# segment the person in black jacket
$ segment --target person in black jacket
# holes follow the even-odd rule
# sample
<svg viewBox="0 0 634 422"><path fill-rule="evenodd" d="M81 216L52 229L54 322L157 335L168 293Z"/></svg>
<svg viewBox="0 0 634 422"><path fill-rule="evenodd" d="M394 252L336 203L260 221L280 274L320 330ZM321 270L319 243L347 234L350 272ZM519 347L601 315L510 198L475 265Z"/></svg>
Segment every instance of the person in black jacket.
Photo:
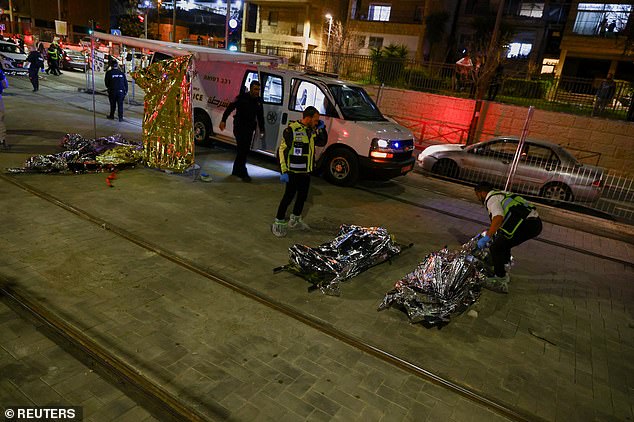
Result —
<svg viewBox="0 0 634 422"><path fill-rule="evenodd" d="M110 65L111 68L105 73L105 83L108 93L110 105L110 114L106 117L112 120L114 117L115 108L118 108L118 120L123 122L123 102L128 90L128 82L124 73L120 70L116 61L112 61Z"/></svg>
<svg viewBox="0 0 634 422"><path fill-rule="evenodd" d="M225 128L227 119L232 112L236 110L233 123L233 131L237 145L237 152L233 167L232 175L236 176L247 182L252 181L246 169L247 155L250 149L253 136L256 126L259 126L261 136L264 136L264 126L263 109L260 94L260 83L252 80L249 91L241 94L227 108L222 117L219 127L222 132Z"/></svg>
<svg viewBox="0 0 634 422"><path fill-rule="evenodd" d="M29 78L33 87L33 92L38 91L39 87L39 73L40 69L44 71L44 60L42 56L38 50L33 46L26 60L29 64L29 70L28 68Z"/></svg>

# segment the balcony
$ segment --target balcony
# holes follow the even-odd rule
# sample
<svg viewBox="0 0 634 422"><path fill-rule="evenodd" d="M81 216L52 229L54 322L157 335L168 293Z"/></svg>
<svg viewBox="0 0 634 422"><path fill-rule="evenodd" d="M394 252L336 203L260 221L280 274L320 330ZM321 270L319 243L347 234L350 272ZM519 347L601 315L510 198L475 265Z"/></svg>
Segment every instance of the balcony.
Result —
<svg viewBox="0 0 634 422"><path fill-rule="evenodd" d="M615 35L608 37L588 35L581 35L570 32L566 32L563 37L561 43L561 49L571 52L580 57L585 56L589 57L610 59L623 56L625 52L626 42L626 37L623 35L619 36Z"/></svg>

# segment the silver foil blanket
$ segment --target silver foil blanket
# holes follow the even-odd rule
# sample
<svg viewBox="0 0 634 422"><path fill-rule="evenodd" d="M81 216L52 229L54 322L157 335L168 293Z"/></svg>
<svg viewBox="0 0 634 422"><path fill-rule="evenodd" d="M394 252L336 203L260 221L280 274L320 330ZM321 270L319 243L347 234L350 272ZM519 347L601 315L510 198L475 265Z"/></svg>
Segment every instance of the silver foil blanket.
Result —
<svg viewBox="0 0 634 422"><path fill-rule="evenodd" d="M459 250L451 251L446 248L428 255L424 259L415 270L396 282L394 289L388 292L379 306L378 311L394 306L404 311L408 316L411 323L421 323L427 327L441 327L449 323L451 316L461 314L479 298L482 284L486 278L486 252L478 251L476 245L478 236L461 246Z"/></svg>
<svg viewBox="0 0 634 422"><path fill-rule="evenodd" d="M94 139L87 139L78 134L66 134L60 143L60 147L65 150L56 154L32 156L25 161L24 167L6 169L10 173L59 173L72 172L77 173L95 171L100 171L104 165L108 164L108 170L113 166L135 164L140 161L143 145L139 142L127 141L120 135L116 135ZM108 156L107 162L100 158Z"/></svg>
<svg viewBox="0 0 634 422"><path fill-rule="evenodd" d="M394 243L392 237L386 229L379 227L363 227L352 225L342 225L335 239L314 248L303 245L295 244L289 248L289 256L290 264L282 268L304 278L313 284L314 288L318 288L325 294L339 296L340 291L339 283L352 277L375 265L382 263L401 252L402 246Z"/></svg>

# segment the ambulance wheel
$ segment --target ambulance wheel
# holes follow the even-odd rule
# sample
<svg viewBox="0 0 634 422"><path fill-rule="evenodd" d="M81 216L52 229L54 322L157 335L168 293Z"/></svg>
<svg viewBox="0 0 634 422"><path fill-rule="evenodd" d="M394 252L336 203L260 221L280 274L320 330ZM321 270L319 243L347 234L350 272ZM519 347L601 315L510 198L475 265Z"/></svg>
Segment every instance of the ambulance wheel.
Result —
<svg viewBox="0 0 634 422"><path fill-rule="evenodd" d="M198 110L194 110L194 138L195 144L200 145L205 145L209 143L209 139L212 132L212 124L210 119L208 115L204 111Z"/></svg>
<svg viewBox="0 0 634 422"><path fill-rule="evenodd" d="M330 182L339 186L351 186L355 184L359 177L359 167L358 160L355 154L346 149L339 148L330 152L324 166L325 177Z"/></svg>

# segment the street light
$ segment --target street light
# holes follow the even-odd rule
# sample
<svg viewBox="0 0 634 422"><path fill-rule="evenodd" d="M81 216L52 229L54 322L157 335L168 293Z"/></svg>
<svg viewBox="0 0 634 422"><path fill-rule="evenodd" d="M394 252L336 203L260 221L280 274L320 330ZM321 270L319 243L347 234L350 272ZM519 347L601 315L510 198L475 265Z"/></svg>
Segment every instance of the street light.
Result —
<svg viewBox="0 0 634 422"><path fill-rule="evenodd" d="M329 47L331 32L333 20L333 18L331 14L326 14L325 16L329 21L328 34L327 39L327 43L326 50L329 51Z"/></svg>
<svg viewBox="0 0 634 422"><path fill-rule="evenodd" d="M148 37L148 9L151 5L151 3L149 0L145 0L143 4L144 6L144 25L145 39L149 38Z"/></svg>

